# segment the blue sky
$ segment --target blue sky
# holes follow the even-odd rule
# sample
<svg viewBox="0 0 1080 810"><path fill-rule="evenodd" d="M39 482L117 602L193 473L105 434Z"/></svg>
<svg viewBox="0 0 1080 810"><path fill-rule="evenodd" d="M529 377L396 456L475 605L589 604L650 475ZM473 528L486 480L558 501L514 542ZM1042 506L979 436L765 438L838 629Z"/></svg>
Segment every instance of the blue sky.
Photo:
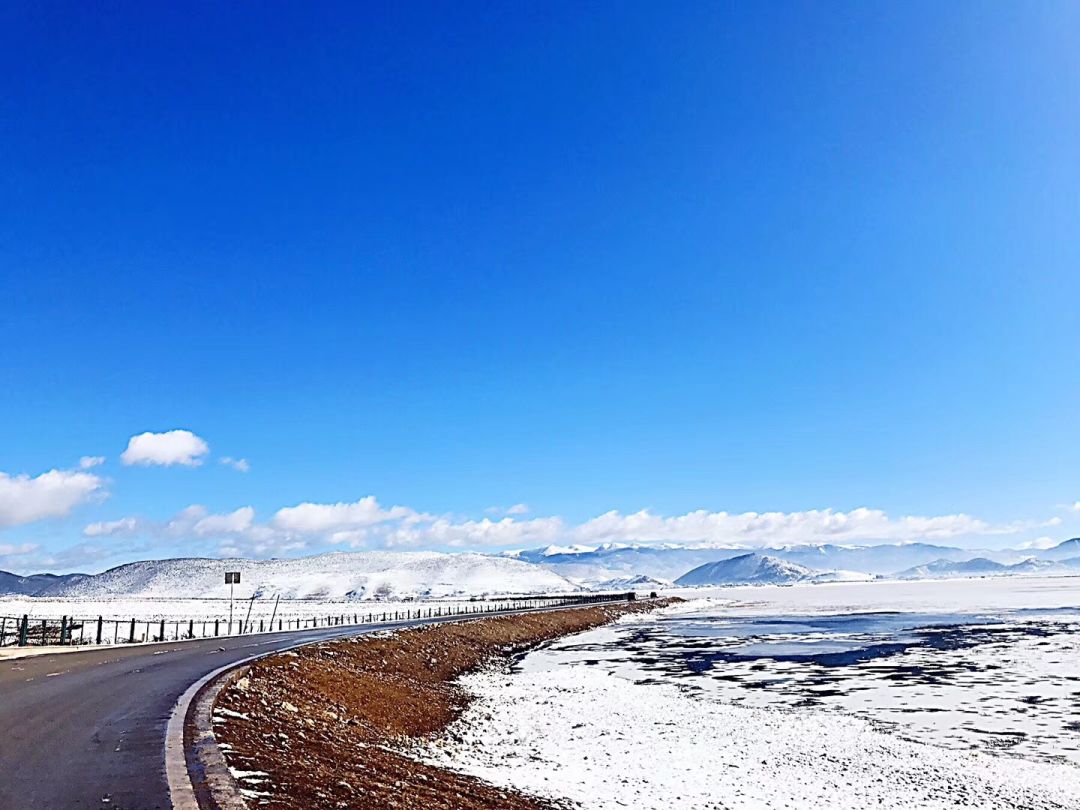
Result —
<svg viewBox="0 0 1080 810"><path fill-rule="evenodd" d="M94 569L131 558L183 554L298 554L334 548L499 548L541 543L665 539L747 543L935 539L969 545L1007 545L1080 532L1079 496L1080 294L1080 9L1074 4L549 3L522 4L157 4L5 4L0 13L0 569ZM208 451L171 464L122 462L131 436L189 430ZM246 473L220 462L244 458ZM82 456L106 460L80 470Z"/></svg>

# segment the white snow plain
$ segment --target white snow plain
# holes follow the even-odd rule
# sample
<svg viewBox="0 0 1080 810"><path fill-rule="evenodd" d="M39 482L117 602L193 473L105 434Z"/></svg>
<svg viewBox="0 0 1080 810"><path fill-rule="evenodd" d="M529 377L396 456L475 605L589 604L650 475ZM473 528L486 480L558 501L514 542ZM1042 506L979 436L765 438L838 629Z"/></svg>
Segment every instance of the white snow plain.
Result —
<svg viewBox="0 0 1080 810"><path fill-rule="evenodd" d="M603 667L558 663L558 650L541 651L526 657L519 673L473 673L462 682L477 698L460 720L417 754L427 761L530 793L569 800L588 808L955 808L1080 808L1080 767L1065 760L1026 759L976 750L957 750L902 737L865 718L842 711L738 705L672 680L637 682ZM878 583L720 589L716 595L740 600L728 606L732 612L791 616L803 613L886 610L955 612L1001 608L1061 608L1078 604L1076 580L1051 580ZM701 607L701 602L678 606L672 612L690 612ZM649 619L629 617L628 624Z"/></svg>

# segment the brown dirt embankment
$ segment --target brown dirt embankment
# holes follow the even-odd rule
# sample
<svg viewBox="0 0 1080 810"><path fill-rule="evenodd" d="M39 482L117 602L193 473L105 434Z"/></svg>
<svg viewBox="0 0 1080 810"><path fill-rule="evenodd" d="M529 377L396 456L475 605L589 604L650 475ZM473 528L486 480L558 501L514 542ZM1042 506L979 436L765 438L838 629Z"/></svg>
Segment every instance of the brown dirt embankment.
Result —
<svg viewBox="0 0 1080 810"><path fill-rule="evenodd" d="M627 613L647 611L668 603L662 600L498 617L439 625L312 645L255 662L244 676L220 693L217 701L215 733L231 769L264 772L266 776L242 782L252 806L276 808L351 808L422 808L426 810L542 810L558 806L549 801L497 788L477 779L420 763L394 750L404 744L443 730L463 712L470 698L454 681L457 677L551 639L597 627Z"/></svg>

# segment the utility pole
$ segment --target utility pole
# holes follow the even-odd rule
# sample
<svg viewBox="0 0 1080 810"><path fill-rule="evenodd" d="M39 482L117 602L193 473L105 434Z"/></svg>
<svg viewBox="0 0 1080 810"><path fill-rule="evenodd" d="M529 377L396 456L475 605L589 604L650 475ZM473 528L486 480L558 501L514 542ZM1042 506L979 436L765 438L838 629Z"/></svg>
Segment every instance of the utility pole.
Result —
<svg viewBox="0 0 1080 810"><path fill-rule="evenodd" d="M269 628L272 632L273 628L273 623L275 619L280 599L280 593L276 595L275 603L270 621L270 626Z"/></svg>
<svg viewBox="0 0 1080 810"><path fill-rule="evenodd" d="M250 599L247 614L244 622L241 626L240 631L242 635L249 625L252 608L257 594L253 593Z"/></svg>

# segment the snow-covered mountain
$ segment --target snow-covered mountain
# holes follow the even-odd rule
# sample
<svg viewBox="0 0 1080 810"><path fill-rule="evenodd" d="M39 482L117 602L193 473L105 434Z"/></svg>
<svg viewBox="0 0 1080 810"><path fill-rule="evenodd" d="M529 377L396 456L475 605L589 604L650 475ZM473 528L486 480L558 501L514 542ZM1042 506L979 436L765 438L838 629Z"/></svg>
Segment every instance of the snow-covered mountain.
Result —
<svg viewBox="0 0 1080 810"><path fill-rule="evenodd" d="M812 578L815 572L803 566L785 561L772 556L750 553L728 559L704 564L686 573L675 581L675 585L686 586L747 584L779 584L807 580Z"/></svg>
<svg viewBox="0 0 1080 810"><path fill-rule="evenodd" d="M656 591L672 587L673 583L668 580L663 580L643 575L638 575L611 579L592 585L591 589L597 591L627 591L631 590L640 591L645 590Z"/></svg>
<svg viewBox="0 0 1080 810"><path fill-rule="evenodd" d="M63 575L45 574L37 574L26 576L21 576L0 570L0 595L12 595L33 596L38 595L60 585L86 578L89 575L77 573Z"/></svg>
<svg viewBox="0 0 1080 810"><path fill-rule="evenodd" d="M19 576L0 571L0 595L98 597L227 597L224 570L239 570L243 578L236 596L281 594L283 598L362 599L573 591L583 586L606 590L660 590L711 564L751 557L770 559L791 566L761 571L792 582L782 574L802 571L801 578L816 582L865 580L880 575L916 578L1080 572L1080 538L1073 538L1051 548L981 552L920 543L858 547L830 545L806 545L757 550L674 545L558 546L493 555L473 553L446 554L433 552L338 552L294 560L219 560L195 558L130 563L96 575L76 574ZM733 573L744 562L708 570L711 577L728 570L727 582L764 580L735 578Z"/></svg>
<svg viewBox="0 0 1080 810"><path fill-rule="evenodd" d="M1080 556L1080 538L1066 541L1051 549L1029 549L973 550L923 543L883 544L868 546L844 546L832 544L811 544L759 549L730 546L722 548L672 544L611 544L600 546L552 546L508 553L507 556L543 565L573 580L590 584L640 575L672 581L699 566L756 552L818 571L818 581L825 579L825 572L833 572L833 579L866 579L874 575L889 576L932 564L961 563L974 559L983 559L1007 567L1023 563L1027 559L1060 561L1067 558ZM1014 569L1010 573L1022 573L1024 569Z"/></svg>
<svg viewBox="0 0 1080 810"><path fill-rule="evenodd" d="M757 549L734 547L721 548L672 545L613 545L593 547L552 547L515 552L513 557L544 565L571 579L588 582L640 575L672 580L698 566L756 552L819 571L837 570L883 575L942 559L961 560L988 553L920 543L858 547L826 544ZM1017 551L994 552L1004 562L1018 562L1026 556Z"/></svg>
<svg viewBox="0 0 1080 810"><path fill-rule="evenodd" d="M1073 538L1065 541L1052 548L1043 550L1036 553L1039 559L1060 561L1072 558L1080 558L1080 538Z"/></svg>
<svg viewBox="0 0 1080 810"><path fill-rule="evenodd" d="M962 576L975 576L997 574L1006 570L1008 566L983 557L962 561L957 561L942 559L936 560L926 564L909 568L894 574L898 579L917 579Z"/></svg>
<svg viewBox="0 0 1080 810"><path fill-rule="evenodd" d="M571 579L583 582L596 583L628 577L644 576L665 580L674 580L691 569L706 563L747 553L747 549L698 548L673 545L634 545L611 544L602 546L551 547L514 552L508 555L518 559L543 565Z"/></svg>
<svg viewBox="0 0 1080 810"><path fill-rule="evenodd" d="M238 559L224 560L193 558L130 563L74 581L59 583L39 595L91 598L117 596L141 598L152 597L228 597L230 587L223 582L225 571L240 571L241 583L235 588L237 598L257 593L260 597L350 599L464 596L517 593L562 593L580 590L575 584L549 569L522 561L475 553L448 554L433 552L336 552L307 558L263 561Z"/></svg>
<svg viewBox="0 0 1080 810"><path fill-rule="evenodd" d="M1080 569L1080 558L1056 561L1031 558L1009 565L998 563L985 558L977 558L965 561L938 560L925 565L915 567L896 573L895 577L901 579L919 579L938 578L1043 574L1068 574Z"/></svg>

